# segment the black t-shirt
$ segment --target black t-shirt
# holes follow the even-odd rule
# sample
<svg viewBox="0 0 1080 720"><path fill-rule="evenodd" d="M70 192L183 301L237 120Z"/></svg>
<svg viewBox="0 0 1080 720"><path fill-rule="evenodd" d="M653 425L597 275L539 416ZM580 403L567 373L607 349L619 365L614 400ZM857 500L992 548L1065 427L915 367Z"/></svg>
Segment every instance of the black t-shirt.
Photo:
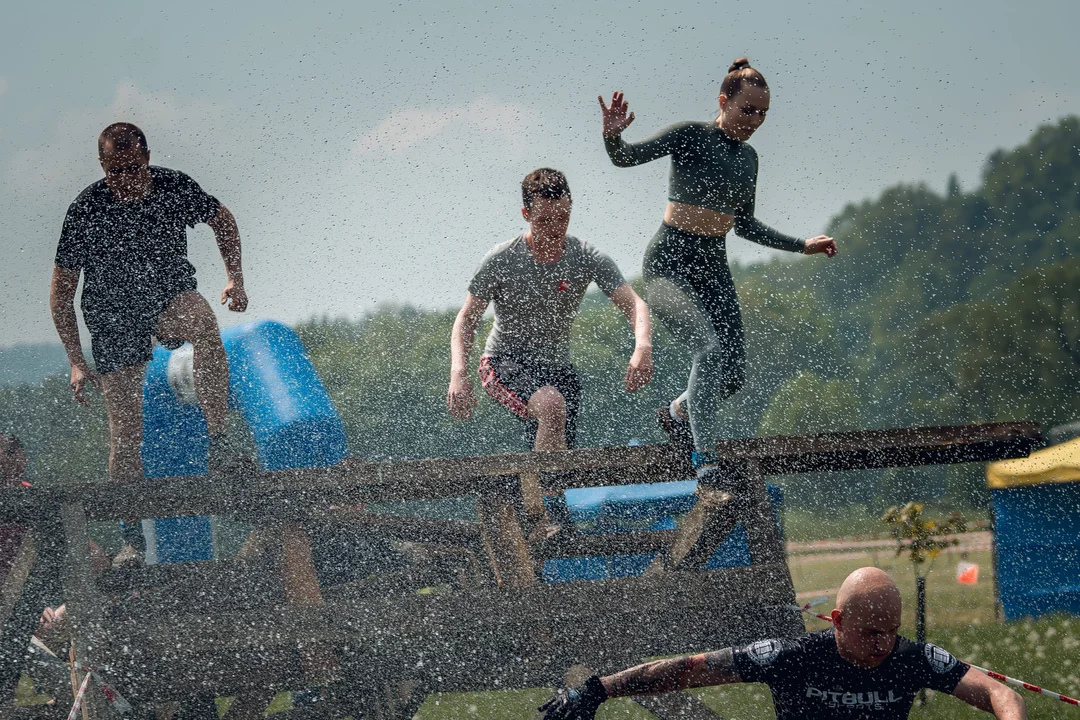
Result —
<svg viewBox="0 0 1080 720"><path fill-rule="evenodd" d="M828 629L791 640L762 640L734 652L734 670L743 681L765 683L770 687L778 720L811 720L833 718L896 720L907 718L917 692L923 687L951 694L970 667L941 648L930 643L918 643L899 636L893 651L881 666L871 669L858 668L845 660L838 654L833 629Z"/></svg>
<svg viewBox="0 0 1080 720"><path fill-rule="evenodd" d="M127 202L118 200L102 179L86 188L68 208L54 262L58 267L85 272L82 302L84 317L91 331L120 322L126 317L153 318L163 310L162 299L168 300L179 291L195 288L194 268L187 258L187 228L209 221L217 214L221 204L184 173L151 165L152 186L148 196L140 200Z"/></svg>

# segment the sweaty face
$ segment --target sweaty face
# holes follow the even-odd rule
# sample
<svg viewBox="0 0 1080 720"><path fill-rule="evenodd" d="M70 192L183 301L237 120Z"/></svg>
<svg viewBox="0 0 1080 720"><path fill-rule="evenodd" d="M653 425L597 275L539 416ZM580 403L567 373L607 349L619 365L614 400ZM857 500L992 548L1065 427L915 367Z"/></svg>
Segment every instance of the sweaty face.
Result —
<svg viewBox="0 0 1080 720"><path fill-rule="evenodd" d="M842 615L839 622L835 622L835 636L838 649L844 658L859 667L872 668L879 666L886 660L895 646L900 620L901 611L898 603L891 602L891 598L878 598L876 602L852 604Z"/></svg>
<svg viewBox="0 0 1080 720"><path fill-rule="evenodd" d="M538 234L547 237L560 237L565 236L569 224L572 204L570 197L565 195L558 198L533 197L531 203L531 207L524 211L525 217L529 222L534 235Z"/></svg>
<svg viewBox="0 0 1080 720"><path fill-rule="evenodd" d="M105 174L106 184L119 200L128 201L141 199L149 193L152 184L149 168L149 154L135 148L123 150L114 150L107 143L99 159Z"/></svg>
<svg viewBox="0 0 1080 720"><path fill-rule="evenodd" d="M736 140L743 141L747 140L764 121L770 106L769 90L762 88L745 85L737 94L731 97L720 95L721 111L720 125L727 135Z"/></svg>

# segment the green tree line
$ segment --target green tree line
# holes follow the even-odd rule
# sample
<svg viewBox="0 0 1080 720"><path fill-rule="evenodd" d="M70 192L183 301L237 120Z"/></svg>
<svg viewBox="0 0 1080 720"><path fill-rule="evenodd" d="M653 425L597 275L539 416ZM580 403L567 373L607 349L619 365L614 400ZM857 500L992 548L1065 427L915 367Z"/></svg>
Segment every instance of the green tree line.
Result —
<svg viewBox="0 0 1080 720"><path fill-rule="evenodd" d="M849 205L830 221L827 232L837 238L842 253L834 260L779 258L763 264L734 268L747 335L748 375L744 390L724 404L717 437L1004 420L1035 420L1047 426L1080 418L1080 188L1080 118L1070 117L1038 129L1024 146L989 154L980 184L966 193L952 176L943 195L922 184L897 184L876 198ZM472 422L453 421L445 408L453 311L433 312L398 307L380 309L357 321L315 318L296 327L344 421L351 455L374 459L480 454L524 449L521 424L487 399L474 378L481 404ZM573 354L583 377L585 399L579 424L580 446L662 441L653 410L682 391L689 371L689 356L658 326L655 340L656 378L645 390L627 395L621 385L633 342L623 317L598 291L588 295L574 327ZM104 412L99 398L83 409L71 402L64 377L52 377L41 384L0 388L0 424L24 437L39 476L103 475L106 450ZM977 467L853 474L821 483L800 483L790 496L795 504L816 507L852 500L888 503L946 491L964 500L976 500L981 481Z"/></svg>

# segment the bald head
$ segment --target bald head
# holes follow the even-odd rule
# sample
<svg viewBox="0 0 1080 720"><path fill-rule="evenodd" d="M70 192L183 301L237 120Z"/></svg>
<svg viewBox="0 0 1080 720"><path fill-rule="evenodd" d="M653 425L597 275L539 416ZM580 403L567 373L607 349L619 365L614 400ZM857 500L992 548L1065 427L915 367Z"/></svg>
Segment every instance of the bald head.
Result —
<svg viewBox="0 0 1080 720"><path fill-rule="evenodd" d="M867 614L894 616L898 622L901 611L901 597L896 584L888 574L878 568L872 567L864 567L853 572L846 578L837 595L837 608L846 615L855 614Z"/></svg>
<svg viewBox="0 0 1080 720"><path fill-rule="evenodd" d="M837 645L841 655L850 662L863 667L875 667L885 660L894 647L902 613L901 596L896 584L888 574L878 568L864 567L850 574L843 583L837 595L837 605L832 615Z"/></svg>

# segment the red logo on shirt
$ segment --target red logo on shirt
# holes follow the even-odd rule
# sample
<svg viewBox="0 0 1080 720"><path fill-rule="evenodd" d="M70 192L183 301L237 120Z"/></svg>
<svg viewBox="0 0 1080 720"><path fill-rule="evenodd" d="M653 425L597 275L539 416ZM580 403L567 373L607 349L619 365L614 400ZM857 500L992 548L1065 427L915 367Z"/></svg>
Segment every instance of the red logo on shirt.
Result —
<svg viewBox="0 0 1080 720"><path fill-rule="evenodd" d="M561 280L557 288L557 292L564 292L570 290L570 284L568 280Z"/></svg>

